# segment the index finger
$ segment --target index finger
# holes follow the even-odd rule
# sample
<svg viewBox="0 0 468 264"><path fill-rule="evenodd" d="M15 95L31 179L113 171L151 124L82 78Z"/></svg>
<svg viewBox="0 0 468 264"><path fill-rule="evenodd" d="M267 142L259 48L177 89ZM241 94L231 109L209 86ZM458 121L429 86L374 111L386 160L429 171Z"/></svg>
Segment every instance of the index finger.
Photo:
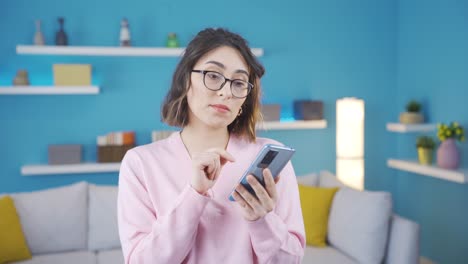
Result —
<svg viewBox="0 0 468 264"><path fill-rule="evenodd" d="M220 156L223 161L222 162L223 165L226 161L235 162L235 159L230 153L223 149L219 148L214 148L207 150L216 153Z"/></svg>

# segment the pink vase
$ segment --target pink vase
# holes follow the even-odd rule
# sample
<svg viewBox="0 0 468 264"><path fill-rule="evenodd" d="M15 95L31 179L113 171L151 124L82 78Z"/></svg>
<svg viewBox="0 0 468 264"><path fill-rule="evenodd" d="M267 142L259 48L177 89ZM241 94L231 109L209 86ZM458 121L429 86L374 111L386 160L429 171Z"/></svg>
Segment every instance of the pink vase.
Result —
<svg viewBox="0 0 468 264"><path fill-rule="evenodd" d="M447 169L457 169L459 165L460 155L458 149L456 145L455 139L451 138L449 138L442 142L439 147L437 151L437 163L439 167Z"/></svg>

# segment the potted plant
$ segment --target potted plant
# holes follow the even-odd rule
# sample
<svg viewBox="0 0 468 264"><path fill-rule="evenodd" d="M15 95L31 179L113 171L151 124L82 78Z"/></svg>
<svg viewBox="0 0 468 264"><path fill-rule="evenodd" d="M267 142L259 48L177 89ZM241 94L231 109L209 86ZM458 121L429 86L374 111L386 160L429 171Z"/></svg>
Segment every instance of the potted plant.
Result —
<svg viewBox="0 0 468 264"><path fill-rule="evenodd" d="M452 122L448 125L441 123L437 125L438 131L437 135L441 143L437 151L437 162L438 166L443 168L450 169L455 169L459 167L460 156L459 151L456 145L456 140L463 141L465 140L464 132L464 128L456 122Z"/></svg>
<svg viewBox="0 0 468 264"><path fill-rule="evenodd" d="M428 136L421 136L417 138L417 140L416 145L418 153L418 159L420 164L429 165L431 165L433 161L433 154L435 146L435 142L433 138Z"/></svg>
<svg viewBox="0 0 468 264"><path fill-rule="evenodd" d="M424 118L422 114L420 113L421 109L421 104L415 100L411 100L406 106L406 112L404 112L400 114L400 123L407 124L413 124L422 123L424 122Z"/></svg>

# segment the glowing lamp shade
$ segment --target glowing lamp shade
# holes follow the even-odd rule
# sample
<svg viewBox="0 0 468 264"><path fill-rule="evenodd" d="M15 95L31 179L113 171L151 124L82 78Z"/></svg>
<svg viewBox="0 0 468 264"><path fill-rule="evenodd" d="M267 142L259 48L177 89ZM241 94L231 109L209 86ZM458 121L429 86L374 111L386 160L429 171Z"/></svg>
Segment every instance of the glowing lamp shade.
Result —
<svg viewBox="0 0 468 264"><path fill-rule="evenodd" d="M364 101L356 98L343 98L337 100L336 107L336 153L337 157L336 164L336 173L338 178L345 183L357 189L364 190Z"/></svg>

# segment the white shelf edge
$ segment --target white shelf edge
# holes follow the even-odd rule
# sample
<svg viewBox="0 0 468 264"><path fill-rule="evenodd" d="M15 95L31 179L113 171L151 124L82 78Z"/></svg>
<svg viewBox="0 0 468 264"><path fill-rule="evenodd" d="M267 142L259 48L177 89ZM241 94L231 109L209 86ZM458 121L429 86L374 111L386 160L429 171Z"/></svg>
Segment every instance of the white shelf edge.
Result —
<svg viewBox="0 0 468 264"><path fill-rule="evenodd" d="M0 86L0 95L51 95L72 94L99 94L100 90L98 86Z"/></svg>
<svg viewBox="0 0 468 264"><path fill-rule="evenodd" d="M116 47L94 46L46 46L24 45L17 45L16 50L17 54L46 55L70 55L93 56L147 56L151 57L155 56L164 57L178 57L185 51L184 47L177 48L157 47L122 47L114 46ZM263 56L264 52L263 48L251 48L253 54L257 56Z"/></svg>
<svg viewBox="0 0 468 264"><path fill-rule="evenodd" d="M268 121L258 124L257 127L258 130L288 130L311 129L323 129L327 127L327 121L325 120L313 120L309 121L294 121L290 122L272 121Z"/></svg>
<svg viewBox="0 0 468 264"><path fill-rule="evenodd" d="M393 159L387 159L387 165L388 167L401 170L419 174L459 183L467 183L468 177L468 170L464 169L465 170L451 170L440 168L434 165L424 165L420 164L416 161L409 160Z"/></svg>
<svg viewBox="0 0 468 264"><path fill-rule="evenodd" d="M54 165L26 165L21 167L21 174L24 176L43 175L66 174L72 174L95 173L114 172L118 172L120 168L120 163L82 163L78 164Z"/></svg>
<svg viewBox="0 0 468 264"><path fill-rule="evenodd" d="M387 123L386 127L388 131L403 133L414 132L430 132L435 130L436 128L436 124L411 124L391 123Z"/></svg>

